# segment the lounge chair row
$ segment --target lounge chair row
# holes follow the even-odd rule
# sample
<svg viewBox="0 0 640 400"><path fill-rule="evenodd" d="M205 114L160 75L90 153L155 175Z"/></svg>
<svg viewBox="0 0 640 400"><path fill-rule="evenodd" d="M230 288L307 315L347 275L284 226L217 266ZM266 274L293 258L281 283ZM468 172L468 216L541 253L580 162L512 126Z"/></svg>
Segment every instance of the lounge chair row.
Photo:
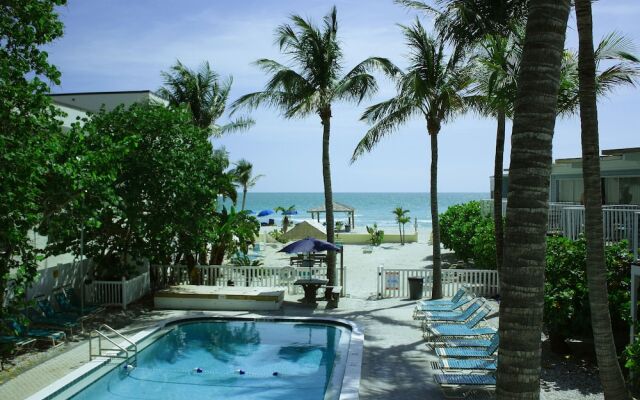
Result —
<svg viewBox="0 0 640 400"><path fill-rule="evenodd" d="M497 362L496 355L499 343L499 338L496 330L488 325L485 320L490 310L484 298L477 298L468 289L462 288L450 299L418 301L414 313L414 318L422 321L423 335L429 346L433 348L438 358L437 366L442 372L435 375L435 381L444 388L465 388L486 389L495 386L495 378L494 373L497 368Z"/></svg>
<svg viewBox="0 0 640 400"><path fill-rule="evenodd" d="M47 345L57 346L65 342L68 337L84 330L83 323L104 308L86 304L82 312L72 288L56 290L51 297L55 300L56 306L47 298L43 296L34 298L34 305L27 307L23 315L18 318L6 318L0 321L0 343L3 355L11 354L28 349L35 344L41 342Z"/></svg>

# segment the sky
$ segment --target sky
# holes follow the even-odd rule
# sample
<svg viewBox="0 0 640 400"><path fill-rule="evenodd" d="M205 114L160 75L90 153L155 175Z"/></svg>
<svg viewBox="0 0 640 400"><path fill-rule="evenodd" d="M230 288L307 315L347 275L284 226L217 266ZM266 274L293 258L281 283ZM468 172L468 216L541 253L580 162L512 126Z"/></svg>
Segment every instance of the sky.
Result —
<svg viewBox="0 0 640 400"><path fill-rule="evenodd" d="M220 1L198 0L72 0L58 10L65 27L65 35L47 47L51 62L63 72L61 85L52 87L53 93L97 91L156 90L162 85L161 73L179 60L193 69L206 60L222 76L233 76L232 101L244 94L261 90L268 77L251 63L264 57L287 62L274 43L274 30L294 13L319 22L334 3L338 10L338 35L343 48L345 72L367 57L374 56L386 57L401 67L406 65L406 48L398 24L409 24L419 17L425 26L431 27L430 17L394 4L392 0L337 0L333 3L319 0L289 0L275 1L253 0ZM360 104L338 103L333 106L331 149L333 192L428 192L430 149L424 120L416 118L385 139L369 154L350 165L351 153L368 128L359 118L365 108L393 96L395 87L384 77L378 75L379 92ZM323 190L321 157L322 127L317 116L292 120L284 119L278 109L260 108L250 113L257 124L247 132L233 134L214 141L216 147L225 146L232 161L244 158L253 163L255 174L264 174L253 190L259 192L319 192ZM439 192L488 192L493 166L495 143L495 122L469 113L443 125L439 138ZM600 149L640 147L640 88L621 88L599 102ZM640 53L640 0L617 0L594 2L594 37L598 40L612 30L622 33L636 43L636 55ZM581 156L579 118L558 119L553 144L553 159ZM577 49L576 17L571 14L566 47ZM507 138L504 167L508 169L510 146Z"/></svg>

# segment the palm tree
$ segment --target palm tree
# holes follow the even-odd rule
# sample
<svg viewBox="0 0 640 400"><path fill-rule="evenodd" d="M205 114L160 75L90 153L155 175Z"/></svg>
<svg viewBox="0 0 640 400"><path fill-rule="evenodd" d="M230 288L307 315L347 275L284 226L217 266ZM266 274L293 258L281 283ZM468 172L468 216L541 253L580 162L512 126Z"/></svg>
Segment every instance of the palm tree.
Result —
<svg viewBox="0 0 640 400"><path fill-rule="evenodd" d="M540 342L542 323L548 199L552 154L551 150L555 121L564 43L570 6L570 0L529 0L529 8L522 59L518 79L518 90L514 110L509 188L505 237L504 260L500 277L501 300L499 333L500 337L496 393L498 399L538 399L540 389L539 382L541 354Z"/></svg>
<svg viewBox="0 0 640 400"><path fill-rule="evenodd" d="M501 271L504 243L502 205L503 179L503 157L506 132L506 118L513 118L513 104L515 100L517 87L516 80L521 58L521 37L516 32L508 36L488 35L479 43L480 50L478 55L475 59L474 78L478 84L479 95L474 103L482 114L496 118L497 123L494 168L494 187L493 191L494 207L494 221L496 252L496 268Z"/></svg>
<svg viewBox="0 0 640 400"><path fill-rule="evenodd" d="M439 0L435 2L438 7L434 7L423 2L411 0L395 0L400 4L435 16L434 23L440 37L457 45L469 48L480 48L479 62L481 71L475 78L481 85L480 103L474 102L483 114L496 118L497 123L494 168L494 187L493 191L496 261L498 272L502 264L504 242L502 206L503 178L503 158L505 137L506 118L512 116L513 102L515 98L517 70L521 53L521 35L526 15L526 0Z"/></svg>
<svg viewBox="0 0 640 400"><path fill-rule="evenodd" d="M471 94L472 82L469 65L465 63L466 59L462 47L456 46L449 58L445 54L445 43L429 36L420 22L416 21L412 26L401 26L410 52L409 58L410 66L406 72L398 71L395 75L398 94L391 99L368 108L361 118L373 125L358 144L353 154L352 162L366 152L370 152L385 135L391 133L414 116L422 116L425 120L431 144L430 194L433 243L433 279L432 298L437 299L442 297L440 241L437 195L437 171L438 155L437 136L441 130L441 126L466 110L466 100Z"/></svg>
<svg viewBox="0 0 640 400"><path fill-rule="evenodd" d="M602 203L599 138L596 99L598 88L596 53L593 44L591 0L576 0L575 3L579 41L578 65L580 114L581 124L583 171L585 211L585 232L587 243L587 252L586 263L592 326L595 347L598 363L599 374L604 390L605 398L618 399L630 399L618 360L612 329L609 308L604 249ZM639 62L627 52L622 50L618 55L630 63ZM633 83L633 74L618 75L624 82Z"/></svg>
<svg viewBox="0 0 640 400"><path fill-rule="evenodd" d="M245 209L246 201L246 196L249 188L252 188L256 184L258 179L259 179L265 176L261 174L253 176L253 164L243 158L236 163L236 167L232 171L233 178L235 183L239 185L243 190L241 207L241 211Z"/></svg>
<svg viewBox="0 0 640 400"><path fill-rule="evenodd" d="M158 95L170 103L168 104L175 107L182 106L188 106L193 116L193 120L196 125L204 129L208 129L210 136L218 137L226 133L247 130L256 123L251 119L243 116L224 125L220 125L215 122L224 114L229 94L233 81L231 77L221 80L218 74L211 69L208 62L203 62L197 71L189 69L178 60L175 65L171 67L170 72L161 72L165 86L158 90Z"/></svg>
<svg viewBox="0 0 640 400"><path fill-rule="evenodd" d="M277 207L273 210L276 212L281 212L283 216L283 221L282 233L286 233L288 229L289 223L289 215L297 214L296 210L295 209L295 205L292 205L287 208L280 206Z"/></svg>
<svg viewBox="0 0 640 400"><path fill-rule="evenodd" d="M403 227L406 223L410 222L410 217L405 216L410 212L410 210L406 210L401 207L397 207L391 212L395 215L396 221L398 224L401 242L401 245L404 245L404 236Z"/></svg>
<svg viewBox="0 0 640 400"><path fill-rule="evenodd" d="M337 11L335 7L324 17L322 30L310 21L296 15L290 17L291 23L282 25L276 29L276 42L284 55L289 57L295 68L269 59L260 59L255 64L271 76L263 91L248 94L243 96L233 104L233 109L237 110L241 107L255 108L262 104L281 109L285 118L298 118L314 115L319 116L323 129L322 156L323 178L326 216L327 240L333 243L335 230L329 149L331 129L332 103L341 100L359 102L376 91L377 87L375 79L369 72L372 68L381 68L387 70L393 67L388 60L374 57L365 60L342 76L343 55L337 35ZM335 284L335 252L329 252L327 259L329 287Z"/></svg>

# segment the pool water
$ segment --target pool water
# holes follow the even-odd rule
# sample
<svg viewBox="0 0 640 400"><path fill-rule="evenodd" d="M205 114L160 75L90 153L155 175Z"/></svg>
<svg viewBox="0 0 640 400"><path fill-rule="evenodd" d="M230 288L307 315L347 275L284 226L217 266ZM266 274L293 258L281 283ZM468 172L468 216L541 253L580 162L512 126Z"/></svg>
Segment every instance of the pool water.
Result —
<svg viewBox="0 0 640 400"><path fill-rule="evenodd" d="M330 382L342 382L342 375L339 380L331 379L335 368L337 373L342 373L344 366L336 368L346 359L349 333L347 329L333 325L314 323L245 321L210 321L183 323L174 327L138 354L137 365L132 369L121 365L78 393L73 399L281 399L285 398L306 399L324 399Z"/></svg>

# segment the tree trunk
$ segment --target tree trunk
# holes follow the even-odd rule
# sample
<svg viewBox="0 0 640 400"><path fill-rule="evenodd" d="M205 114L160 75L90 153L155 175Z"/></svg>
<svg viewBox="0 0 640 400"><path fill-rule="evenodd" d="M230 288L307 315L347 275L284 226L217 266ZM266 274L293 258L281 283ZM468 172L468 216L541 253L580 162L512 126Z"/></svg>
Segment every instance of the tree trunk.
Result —
<svg viewBox="0 0 640 400"><path fill-rule="evenodd" d="M560 72L570 4L570 0L530 0L523 53L519 76L512 136L512 143L505 241L502 270L500 274L501 301L499 315L499 327L500 343L499 347L496 394L498 399L538 399L540 394L541 341L544 289L547 214L552 154L552 141L556 117Z"/></svg>
<svg viewBox="0 0 640 400"><path fill-rule="evenodd" d="M323 129L322 161L324 190L326 217L326 225L327 241L331 243L335 242L335 229L333 207L333 202L330 165L330 130L331 108L327 107L321 114ZM328 286L336 285L336 255L335 251L327 251L327 272ZM329 297L330 293L328 289L325 295Z"/></svg>
<svg viewBox="0 0 640 400"><path fill-rule="evenodd" d="M399 228L399 232L401 245L405 244L403 242L402 228L402 225L400 223L398 224Z"/></svg>
<svg viewBox="0 0 640 400"><path fill-rule="evenodd" d="M247 192L248 190L246 186L244 186L243 189L243 194L242 199L241 210L244 210L245 208L245 204Z"/></svg>
<svg viewBox="0 0 640 400"><path fill-rule="evenodd" d="M432 228L433 268L433 281L431 299L442 299L442 283L441 260L440 237L440 233L438 209L437 173L438 155L438 131L429 132L431 144L431 160L430 183L430 195Z"/></svg>
<svg viewBox="0 0 640 400"><path fill-rule="evenodd" d="M497 118L496 146L494 168L494 191L493 195L494 203L494 225L496 253L496 267L499 273L502 265L504 241L502 206L503 178L503 159L505 136L506 117L504 111L499 111Z"/></svg>
<svg viewBox="0 0 640 400"><path fill-rule="evenodd" d="M586 250L586 264L592 327L599 372L606 399L630 399L618 361L612 329L608 300L607 279L604 250L601 179L599 152L599 139L596 98L596 75L593 42L591 0L576 0L575 4L579 39L579 96L581 127L584 189Z"/></svg>

